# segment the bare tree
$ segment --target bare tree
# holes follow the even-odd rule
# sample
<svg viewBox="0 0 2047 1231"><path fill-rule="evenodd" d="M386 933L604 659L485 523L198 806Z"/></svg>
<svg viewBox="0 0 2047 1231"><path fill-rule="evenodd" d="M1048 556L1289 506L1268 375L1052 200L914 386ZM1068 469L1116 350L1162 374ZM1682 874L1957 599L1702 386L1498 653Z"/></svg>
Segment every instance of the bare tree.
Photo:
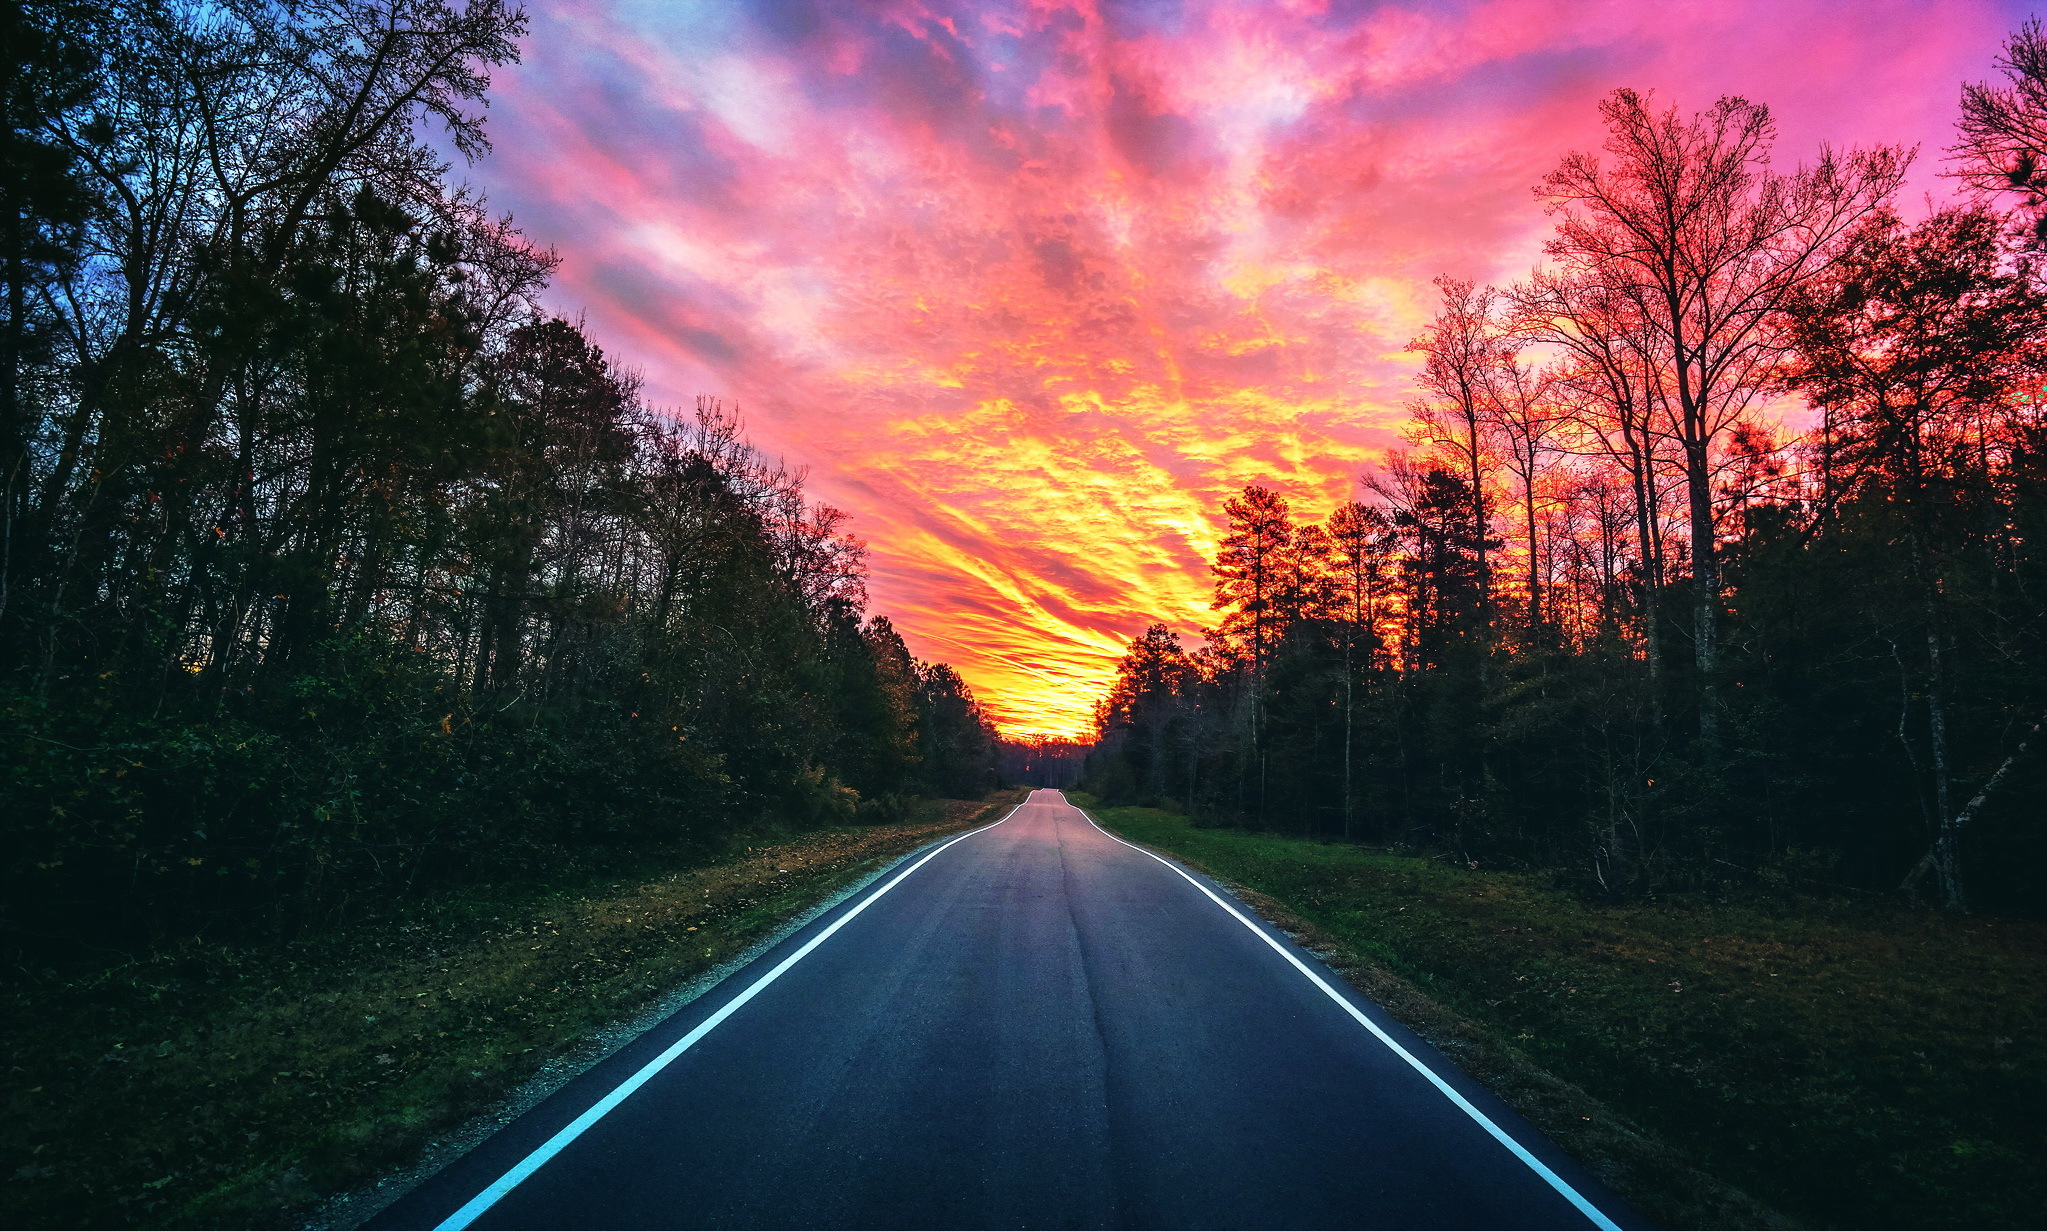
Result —
<svg viewBox="0 0 2047 1231"><path fill-rule="evenodd" d="M1665 583L1664 472L1669 468L1657 426L1668 419L1660 406L1664 391L1654 359L1654 339L1638 301L1594 268L1567 274L1539 270L1510 292L1516 307L1516 328L1533 340L1554 347L1562 357L1555 369L1555 386L1577 438L1577 450L1612 462L1624 472L1629 484L1643 595L1642 634L1653 685L1660 679L1662 660L1657 604Z"/></svg>
<svg viewBox="0 0 2047 1231"><path fill-rule="evenodd" d="M1412 405L1411 431L1415 441L1451 452L1469 488L1472 524L1478 529L1478 568L1482 601L1490 604L1491 572L1485 533L1489 523L1486 494L1489 466L1483 424L1502 338L1497 316L1498 294L1492 287L1478 288L1470 282L1445 276L1434 280L1442 295L1442 306L1426 331L1407 346L1426 355L1418 381L1428 396Z"/></svg>
<svg viewBox="0 0 2047 1231"><path fill-rule="evenodd" d="M1684 466L1690 528L1695 662L1699 673L1701 735L1716 736L1719 585L1713 495L1714 448L1756 394L1784 348L1772 322L1786 299L1827 267L1848 230L1894 195L1910 159L1900 147L1879 147L1838 156L1824 146L1816 162L1783 174L1770 169L1767 159L1777 131L1766 106L1735 97L1721 98L1710 110L1686 120L1673 108L1655 112L1644 95L1622 88L1603 101L1611 166L1592 154L1574 151L1539 186L1558 222L1547 251L1569 271L1593 269L1624 279L1619 289L1639 304L1655 342L1668 413Z"/></svg>
<svg viewBox="0 0 2047 1231"><path fill-rule="evenodd" d="M1557 436L1566 423L1566 414L1557 401L1555 374L1528 363L1503 340L1487 373L1486 394L1477 415L1519 489L1527 556L1527 620L1531 629L1543 624L1543 552L1538 525L1539 487L1559 452Z"/></svg>

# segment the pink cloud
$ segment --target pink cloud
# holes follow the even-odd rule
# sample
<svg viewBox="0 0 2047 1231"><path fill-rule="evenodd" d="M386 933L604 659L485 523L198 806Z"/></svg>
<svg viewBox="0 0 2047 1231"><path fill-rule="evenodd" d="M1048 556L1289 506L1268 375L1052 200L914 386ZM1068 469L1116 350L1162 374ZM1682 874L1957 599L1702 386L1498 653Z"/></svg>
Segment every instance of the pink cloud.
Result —
<svg viewBox="0 0 2047 1231"><path fill-rule="evenodd" d="M1221 495L1249 481L1273 484L1315 514L1354 493L1356 472L1392 440L1415 366L1402 347L1431 309L1430 277L1512 278L1536 256L1545 223L1530 188L1565 150L1598 145L1597 98L1623 84L1693 108L1731 91L1769 102L1781 117L1781 160L1807 158L1823 142L1920 144L1914 194L1944 191L1937 164L1962 79L1983 77L2019 10L1978 3L1579 3L1497 0L1470 5L939 5L581 6L538 13L523 65L502 77L492 118L499 151L475 176L565 261L554 299L646 375L656 398L680 406L707 392L740 402L760 443L810 467L819 495L849 509L872 548L874 597L923 656L952 661L1012 731L1074 732L1126 638L1157 617L1191 630L1203 620Z"/></svg>

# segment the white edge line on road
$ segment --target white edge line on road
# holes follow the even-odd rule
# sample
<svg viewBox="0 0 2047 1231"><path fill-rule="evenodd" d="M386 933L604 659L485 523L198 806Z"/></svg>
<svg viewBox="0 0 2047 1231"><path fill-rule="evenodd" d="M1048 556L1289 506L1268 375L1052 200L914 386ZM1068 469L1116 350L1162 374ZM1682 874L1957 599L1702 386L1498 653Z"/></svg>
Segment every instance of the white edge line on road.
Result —
<svg viewBox="0 0 2047 1231"><path fill-rule="evenodd" d="M961 834L936 847L870 894L619 1085L438 1225L434 1231L461 1231L602 1118L865 909L951 845L1004 823L1026 804L1020 803L999 821Z"/></svg>
<svg viewBox="0 0 2047 1231"><path fill-rule="evenodd" d="M1102 827L1084 809L1074 808L1105 836L1158 861L1187 881L1250 930L1398 1056L1435 1086L1441 1093L1603 1231L1621 1231L1620 1227L1434 1072L1285 947L1230 904L1184 870L1158 854L1121 838Z"/></svg>

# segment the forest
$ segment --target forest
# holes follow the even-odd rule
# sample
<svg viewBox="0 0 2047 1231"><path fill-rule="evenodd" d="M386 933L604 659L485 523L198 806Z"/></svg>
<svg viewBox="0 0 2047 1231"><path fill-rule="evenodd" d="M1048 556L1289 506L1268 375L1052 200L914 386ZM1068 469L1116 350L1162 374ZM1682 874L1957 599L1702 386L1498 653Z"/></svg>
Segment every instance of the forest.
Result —
<svg viewBox="0 0 2047 1231"><path fill-rule="evenodd" d="M0 330L0 815L6 818L0 925L17 955L120 950L175 936L290 935L367 916L439 886L542 876L623 851L708 847L763 819L794 826L893 819L920 793L977 798L995 784L993 729L957 673L913 658L886 617L866 612L861 544L794 472L749 445L737 413L709 400L683 415L646 403L637 376L541 301L556 262L461 182L451 161L483 157L489 70L515 61L525 17L502 0L315 0L311 3L60 0L5 8L4 325Z"/></svg>
<svg viewBox="0 0 2047 1231"><path fill-rule="evenodd" d="M1363 496L1320 521L1297 517L1284 492L1254 484L1226 502L1227 530L1213 561L1215 623L1191 649L1165 622L1134 637L1098 713L1084 787L1110 802L1176 807L1202 823L1390 845L1470 864L1555 870L1594 893L1633 897L1756 883L1908 895L1949 908L2034 912L2047 897L2047 772L2038 746L2047 698L2047 271L2047 37L2035 21L2007 41L2000 81L1966 86L1953 148L1818 150L1788 165L1767 106L1731 96L1696 114L1626 89L1604 100L1605 149L1568 155L1534 190L1553 225L1540 266L1507 287L1440 278L1436 315L1410 346L1420 366L1403 448L1361 479ZM1915 210L1898 198L1914 157L1938 159L1949 199Z"/></svg>

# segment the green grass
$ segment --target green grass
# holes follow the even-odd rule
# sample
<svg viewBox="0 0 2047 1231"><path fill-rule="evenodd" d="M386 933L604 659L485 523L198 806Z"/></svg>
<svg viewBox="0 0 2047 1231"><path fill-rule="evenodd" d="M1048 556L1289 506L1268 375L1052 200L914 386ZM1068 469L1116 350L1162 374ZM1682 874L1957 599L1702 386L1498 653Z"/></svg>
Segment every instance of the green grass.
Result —
<svg viewBox="0 0 2047 1231"><path fill-rule="evenodd" d="M725 857L652 875L509 893L472 892L419 905L399 919L292 946L191 945L88 975L30 977L5 993L0 1035L11 1064L0 1141L0 1223L14 1227L282 1227L316 1201L416 1157L429 1139L498 1104L551 1058L576 1051L578 1041L649 1006L876 866L1022 797L1015 791L995 802L929 801L902 824L836 829L735 848Z"/></svg>
<svg viewBox="0 0 2047 1231"><path fill-rule="evenodd" d="M2047 1191L2047 930L2037 922L1948 916L1895 903L1785 894L1735 902L1593 904L1537 875L1473 870L1415 857L1231 829L1193 828L1184 817L1150 809L1110 808L1096 813L1107 827L1278 901L1355 961L1384 969L1643 1128L1707 1171L1813 1227L1858 1231L2039 1226ZM1654 1215L1676 1225L1733 1225L1657 1181L1623 1175L1619 1186Z"/></svg>

